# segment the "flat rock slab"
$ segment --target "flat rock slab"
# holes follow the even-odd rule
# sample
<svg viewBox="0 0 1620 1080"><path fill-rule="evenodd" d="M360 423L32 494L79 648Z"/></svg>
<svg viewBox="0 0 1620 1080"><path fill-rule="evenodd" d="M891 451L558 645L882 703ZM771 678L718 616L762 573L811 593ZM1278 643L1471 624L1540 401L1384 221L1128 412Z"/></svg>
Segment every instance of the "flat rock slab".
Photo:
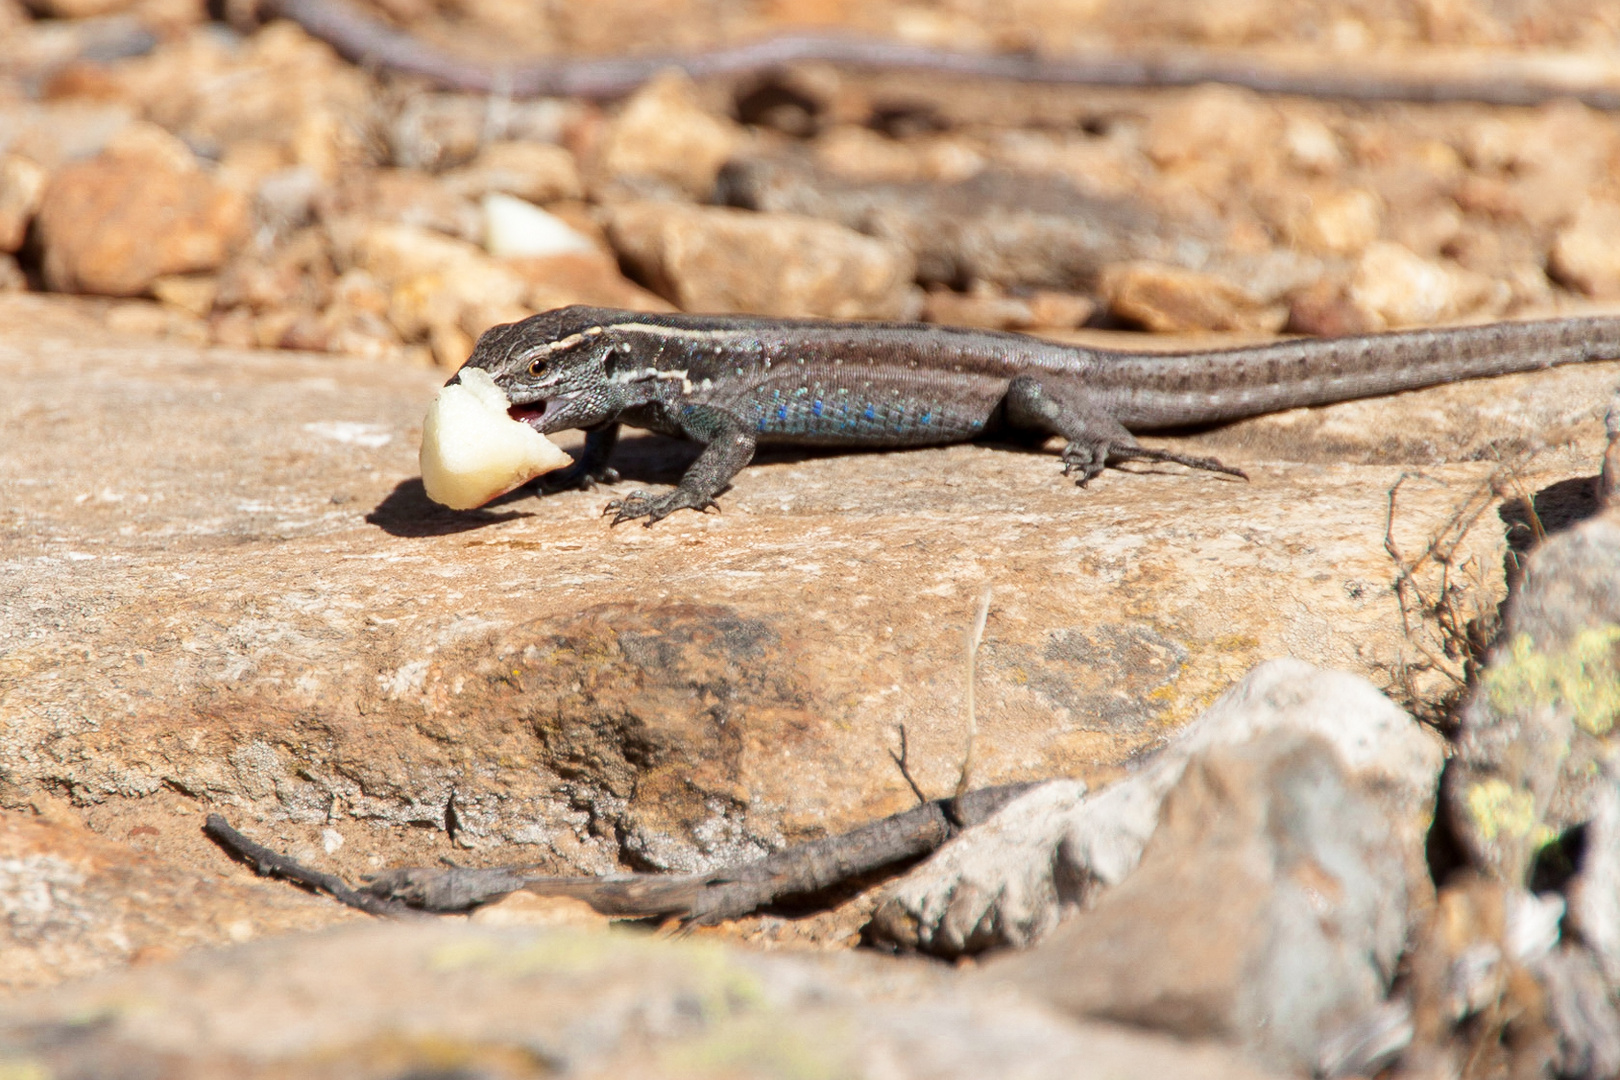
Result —
<svg viewBox="0 0 1620 1080"><path fill-rule="evenodd" d="M1061 478L1055 455L974 445L897 453L769 458L743 472L719 513L609 530L601 515L606 491L511 498L487 510L457 515L426 502L414 467L420 419L440 374L301 354L206 351L166 344L82 343L19 333L0 346L0 661L0 806L69 800L93 828L115 837L155 826L154 851L217 863L197 833L204 810L219 809L256 838L350 877L403 860L531 861L559 872L715 865L901 810L914 798L890 757L905 726L910 770L931 797L953 789L964 751L964 631L984 585L995 593L978 669L977 783L1066 775L1101 780L1161 741L1259 660L1285 654L1389 683L1405 654L1384 539L1387 494L1400 465L1313 462L1312 438L1330 430L1347 458L1357 453L1331 408L1222 430L1250 484L1162 467L1109 472L1083 491ZM1564 416L1570 445L1539 458L1533 487L1593 473L1603 444L1600 418L1620 365L1599 364L1389 399L1358 453L1388 461L1386 433L1424 426L1424 439L1477 457L1507 422L1468 429L1458 395L1473 395L1476 418L1507 389ZM1416 551L1494 466L1490 461L1432 462L1428 482L1404 487L1396 532ZM692 451L652 438L631 440L621 458L629 486L673 482ZM1500 579L1503 525L1491 514L1469 538L1488 578ZM1297 434L1295 462L1244 455L1244 439L1275 448L1279 424Z"/></svg>
<svg viewBox="0 0 1620 1080"><path fill-rule="evenodd" d="M285 1080L394 1080L407 1076L550 1077L830 1077L956 1080L1007 1074L1037 1080L1151 1080L1166 1076L1261 1080L1272 1075L1228 1047L1063 1017L1001 987L970 982L949 969L868 956L766 957L713 943L663 941L646 934L481 928L445 923L351 927L203 953L14 1000L0 1007L0 1059L15 1077L237 1077Z"/></svg>
<svg viewBox="0 0 1620 1080"><path fill-rule="evenodd" d="M364 915L276 882L247 880L229 863L203 868L166 859L150 850L163 834L154 822L133 828L132 835L115 838L98 835L74 821L66 808L51 807L42 815L0 811L0 944L6 960L0 966L0 996L127 964L160 962L192 947L238 943L269 934L323 927L336 922L367 919ZM147 814L155 820L160 812L149 804Z"/></svg>

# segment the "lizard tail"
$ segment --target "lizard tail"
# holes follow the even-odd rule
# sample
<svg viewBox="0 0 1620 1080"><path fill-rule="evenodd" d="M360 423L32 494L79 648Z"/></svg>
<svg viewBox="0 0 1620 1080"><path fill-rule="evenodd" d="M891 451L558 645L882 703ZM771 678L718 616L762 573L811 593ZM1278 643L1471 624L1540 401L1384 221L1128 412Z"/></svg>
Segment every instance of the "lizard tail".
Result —
<svg viewBox="0 0 1620 1080"><path fill-rule="evenodd" d="M1288 409L1383 395L1468 379L1528 371L1591 360L1620 359L1620 317L1584 317L1383 333L1331 339L1308 339L1188 354L1091 353L1095 366L1087 375L1087 386L1128 429L1140 431L1228 421Z"/></svg>

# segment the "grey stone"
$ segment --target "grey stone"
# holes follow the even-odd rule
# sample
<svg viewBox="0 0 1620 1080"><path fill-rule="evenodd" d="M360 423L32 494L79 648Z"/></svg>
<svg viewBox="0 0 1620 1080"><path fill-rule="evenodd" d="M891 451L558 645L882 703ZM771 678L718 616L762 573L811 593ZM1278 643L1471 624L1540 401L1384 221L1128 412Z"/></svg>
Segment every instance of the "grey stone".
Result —
<svg viewBox="0 0 1620 1080"><path fill-rule="evenodd" d="M1427 826L1442 755L1438 741L1366 681L1342 672L1320 670L1298 661L1276 660L1255 669L1134 774L1091 794L1071 782L1056 782L1026 794L979 828L953 841L895 885L875 915L874 929L902 946L951 955L998 946L1026 944L1056 924L1062 908L1087 903L1100 890L1127 879L1158 824L1160 803L1193 758L1216 747L1236 745L1269 732L1313 733L1331 741L1351 771L1385 800L1401 844L1415 865Z"/></svg>
<svg viewBox="0 0 1620 1080"><path fill-rule="evenodd" d="M1620 718L1620 521L1605 515L1547 539L1527 560L1521 585L1511 601L1503 631L1479 681L1461 710L1457 757L1447 775L1446 803L1452 825L1475 864L1507 883L1523 882L1536 849L1562 832L1597 816L1604 763L1613 752L1613 727Z"/></svg>
<svg viewBox="0 0 1620 1080"><path fill-rule="evenodd" d="M1030 952L991 964L988 971L1079 1016L1104 1017L1195 1038L1219 1038L1243 1044L1276 1067L1298 1072L1317 1069L1329 1035L1382 1006L1406 938L1411 895L1401 837L1408 829L1384 800L1359 788L1333 744L1320 736L1277 731L1241 745L1211 747L1196 755L1164 802L1160 824L1134 873Z"/></svg>

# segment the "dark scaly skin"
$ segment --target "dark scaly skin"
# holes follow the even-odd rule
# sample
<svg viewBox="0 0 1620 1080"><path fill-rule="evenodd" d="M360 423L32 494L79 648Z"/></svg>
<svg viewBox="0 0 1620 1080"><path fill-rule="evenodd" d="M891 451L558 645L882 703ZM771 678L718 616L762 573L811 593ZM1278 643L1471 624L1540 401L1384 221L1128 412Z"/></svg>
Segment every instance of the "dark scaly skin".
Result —
<svg viewBox="0 0 1620 1080"><path fill-rule="evenodd" d="M494 328L482 335L466 365L487 369L513 402L513 415L546 433L577 427L588 431L583 458L557 478L565 485L587 486L616 478L607 463L621 423L699 442L705 448L672 493L657 497L638 491L609 504L615 522L641 518L649 524L681 508L706 510L762 445L895 448L953 443L988 435L1021 433L1064 437L1063 468L1083 485L1108 465L1129 460L1166 461L1241 477L1245 474L1211 459L1141 447L1131 433L1203 424L1562 364L1620 357L1620 318L1577 318L1294 341L1198 353L1129 353L1058 344L1018 334L906 324L643 313L574 306Z"/></svg>

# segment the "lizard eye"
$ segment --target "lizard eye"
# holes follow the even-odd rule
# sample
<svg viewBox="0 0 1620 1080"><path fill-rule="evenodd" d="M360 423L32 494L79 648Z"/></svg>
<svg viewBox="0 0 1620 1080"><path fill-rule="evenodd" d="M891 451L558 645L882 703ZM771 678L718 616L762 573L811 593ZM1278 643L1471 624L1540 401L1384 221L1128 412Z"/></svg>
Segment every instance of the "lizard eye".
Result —
<svg viewBox="0 0 1620 1080"><path fill-rule="evenodd" d="M528 374L532 377L539 377L544 375L548 369L549 365L544 359L535 359L530 362L528 366Z"/></svg>

